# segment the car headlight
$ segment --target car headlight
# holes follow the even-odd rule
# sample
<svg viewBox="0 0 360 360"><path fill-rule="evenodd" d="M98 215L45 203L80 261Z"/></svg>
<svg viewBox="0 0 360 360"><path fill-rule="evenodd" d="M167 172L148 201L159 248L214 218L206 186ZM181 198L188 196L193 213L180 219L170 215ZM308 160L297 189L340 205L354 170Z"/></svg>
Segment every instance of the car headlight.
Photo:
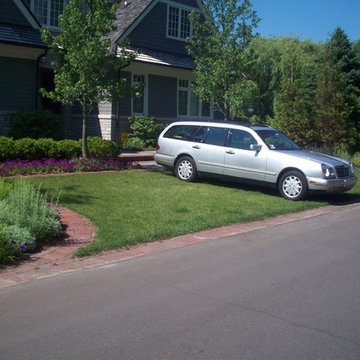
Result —
<svg viewBox="0 0 360 360"><path fill-rule="evenodd" d="M355 174L353 164L352 163L348 164L350 165L350 170L352 175L354 175Z"/></svg>
<svg viewBox="0 0 360 360"><path fill-rule="evenodd" d="M333 168L330 166L323 164L321 166L323 174L326 179L332 179L336 177L335 174L334 168Z"/></svg>

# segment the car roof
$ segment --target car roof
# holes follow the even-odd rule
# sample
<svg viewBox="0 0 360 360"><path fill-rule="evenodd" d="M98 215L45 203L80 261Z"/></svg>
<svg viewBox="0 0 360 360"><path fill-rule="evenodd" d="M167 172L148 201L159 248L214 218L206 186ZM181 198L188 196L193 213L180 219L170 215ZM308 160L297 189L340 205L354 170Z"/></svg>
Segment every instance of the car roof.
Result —
<svg viewBox="0 0 360 360"><path fill-rule="evenodd" d="M274 129L269 126L265 124L258 124L244 123L233 121L223 121L219 120L211 121L202 121L188 120L184 120L182 121L178 121L170 124L169 126L180 125L190 125L211 126L222 126L234 128L235 127L244 127L249 128L255 130L257 130Z"/></svg>

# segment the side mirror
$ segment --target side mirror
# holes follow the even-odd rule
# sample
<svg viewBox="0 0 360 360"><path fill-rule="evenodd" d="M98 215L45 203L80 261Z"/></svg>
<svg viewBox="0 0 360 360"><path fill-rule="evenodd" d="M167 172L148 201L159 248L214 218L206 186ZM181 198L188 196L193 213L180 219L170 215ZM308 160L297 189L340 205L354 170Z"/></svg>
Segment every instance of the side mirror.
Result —
<svg viewBox="0 0 360 360"><path fill-rule="evenodd" d="M250 150L257 151L255 152L260 152L262 148L262 145L260 144L251 144L250 146Z"/></svg>

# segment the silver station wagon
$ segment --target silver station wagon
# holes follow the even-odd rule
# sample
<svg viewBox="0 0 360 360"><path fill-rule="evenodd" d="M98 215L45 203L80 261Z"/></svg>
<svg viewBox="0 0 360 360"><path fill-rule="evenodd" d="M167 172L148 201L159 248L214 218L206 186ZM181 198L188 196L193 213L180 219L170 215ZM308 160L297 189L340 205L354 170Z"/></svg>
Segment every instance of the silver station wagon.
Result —
<svg viewBox="0 0 360 360"><path fill-rule="evenodd" d="M273 128L265 126L249 126L226 122L214 122L184 121L170 124L159 136L155 157L156 163L173 169L177 177L183 181L193 181L199 176L205 176L228 177L240 181L266 184L278 189L280 193L285 199L298 200L302 199L311 191L320 191L332 193L350 190L355 184L357 180L355 176L352 164L345 160L331 156L301 149L285 135Z"/></svg>

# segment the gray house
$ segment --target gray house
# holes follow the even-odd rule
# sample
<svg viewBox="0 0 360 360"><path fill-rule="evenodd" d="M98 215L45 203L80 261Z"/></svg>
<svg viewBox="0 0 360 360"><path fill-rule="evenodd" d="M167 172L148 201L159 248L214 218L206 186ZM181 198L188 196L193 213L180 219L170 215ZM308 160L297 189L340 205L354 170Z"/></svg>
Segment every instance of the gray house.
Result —
<svg viewBox="0 0 360 360"><path fill-rule="evenodd" d="M40 100L38 95L39 79L39 65L40 59L46 52L46 45L41 41L39 29L40 25L37 20L24 4L21 0L1 0L0 3L0 127L2 135L8 133L8 124L6 118L6 113L22 110L31 110L37 108Z"/></svg>
<svg viewBox="0 0 360 360"><path fill-rule="evenodd" d="M119 103L100 103L97 110L90 116L89 125L89 136L99 136L119 142L121 137L121 133L128 130L128 117L139 115L153 116L164 122L170 122L183 119L209 120L214 118L214 111L210 104L202 102L191 90L191 83L194 79L193 71L195 64L186 51L186 38L192 35L192 27L187 15L193 10L201 11L201 0L122 0L115 21L116 28L109 36L115 49L125 38L129 39L132 47L137 50L139 54L136 60L121 70L120 76L125 78L132 83L144 83L144 90L138 97L124 100ZM9 10L11 4L20 8L33 20L33 24L27 24L26 30L36 32L38 51L34 59L33 81L32 86L36 88L40 86L51 87L51 74L48 60L49 56L44 56L44 47L38 35L39 24L30 13L35 15L42 26L48 26L54 31L58 30L57 25L57 16L66 4L66 0L25 0L29 12L24 11L24 4L19 0L5 0ZM70 138L81 138L81 115L72 109L62 107L62 113L65 119L66 136ZM47 104L39 100L35 101L35 95L32 95L33 101L27 108L35 107L46 108L56 108L56 104ZM17 110L21 110L20 103L15 103L6 109L0 101L0 111L4 112ZM5 83L0 90L0 95L7 91L12 92ZM0 55L8 60L2 60L6 66L13 62L1 52ZM5 23L4 16L0 14L0 22ZM4 68L4 74L0 75L6 77L6 68Z"/></svg>

